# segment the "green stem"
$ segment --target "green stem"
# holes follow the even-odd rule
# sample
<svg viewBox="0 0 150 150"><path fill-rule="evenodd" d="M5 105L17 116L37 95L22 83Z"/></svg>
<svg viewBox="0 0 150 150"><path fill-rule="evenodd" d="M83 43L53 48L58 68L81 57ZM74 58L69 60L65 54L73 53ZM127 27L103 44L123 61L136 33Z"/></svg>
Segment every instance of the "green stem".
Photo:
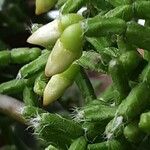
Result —
<svg viewBox="0 0 150 150"><path fill-rule="evenodd" d="M76 81L75 81L81 92L84 100L85 100L85 103L87 103L93 100L94 99L96 99L96 96L92 85L87 75L84 70L84 69L81 68L81 69L76 79Z"/></svg>

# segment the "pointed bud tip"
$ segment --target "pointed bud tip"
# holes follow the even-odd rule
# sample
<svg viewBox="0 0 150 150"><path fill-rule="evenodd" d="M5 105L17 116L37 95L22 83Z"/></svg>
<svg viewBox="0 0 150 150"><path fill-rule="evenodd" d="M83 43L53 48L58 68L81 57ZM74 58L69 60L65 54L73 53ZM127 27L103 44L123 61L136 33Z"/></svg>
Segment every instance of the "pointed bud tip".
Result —
<svg viewBox="0 0 150 150"><path fill-rule="evenodd" d="M45 74L47 77L51 77L56 74L59 74L60 73L58 69L56 68L58 67L49 67L54 65L50 65L47 67L45 67ZM50 68L52 69L49 69Z"/></svg>
<svg viewBox="0 0 150 150"><path fill-rule="evenodd" d="M43 106L48 106L49 104L49 102L43 98Z"/></svg>
<svg viewBox="0 0 150 150"><path fill-rule="evenodd" d="M38 40L37 35L38 34L34 33L32 35L28 37L27 41L28 43L42 46L42 43L41 45L39 38Z"/></svg>
<svg viewBox="0 0 150 150"><path fill-rule="evenodd" d="M54 96L53 98L53 94L52 97L47 91L47 89L44 93L43 98L43 106L47 106L51 104L51 103L55 101Z"/></svg>
<svg viewBox="0 0 150 150"><path fill-rule="evenodd" d="M50 77L54 74L51 74L50 69L49 71L46 67L45 69L45 73L46 77Z"/></svg>
<svg viewBox="0 0 150 150"><path fill-rule="evenodd" d="M35 14L38 15L42 14L43 13L37 10L35 10Z"/></svg>
<svg viewBox="0 0 150 150"><path fill-rule="evenodd" d="M46 106L50 104L49 97L47 94L47 90L45 90L43 96L43 106Z"/></svg>
<svg viewBox="0 0 150 150"><path fill-rule="evenodd" d="M28 37L26 41L28 42L26 43L30 43L32 41L30 37Z"/></svg>
<svg viewBox="0 0 150 150"><path fill-rule="evenodd" d="M27 42L31 44L35 44L35 37L33 35L32 33L32 35L28 37Z"/></svg>
<svg viewBox="0 0 150 150"><path fill-rule="evenodd" d="M51 85L51 81L49 81L44 90L44 93L43 93L43 106L47 106L52 103L53 101L58 100L56 99L55 95L53 95L53 88L52 88L53 86L50 86ZM50 79L51 80L51 79ZM49 84L50 84L50 85Z"/></svg>

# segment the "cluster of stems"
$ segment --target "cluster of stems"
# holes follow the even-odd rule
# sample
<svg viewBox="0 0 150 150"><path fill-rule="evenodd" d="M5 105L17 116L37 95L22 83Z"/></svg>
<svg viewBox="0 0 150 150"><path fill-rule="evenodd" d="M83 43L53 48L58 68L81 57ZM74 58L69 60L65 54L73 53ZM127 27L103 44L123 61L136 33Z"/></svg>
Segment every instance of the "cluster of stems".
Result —
<svg viewBox="0 0 150 150"><path fill-rule="evenodd" d="M36 15L44 13L54 8L59 8L60 16L51 22L36 29L27 40L28 43L38 45L44 48L43 50L36 48L16 48L16 49L0 51L0 68L14 64L21 65L16 79L0 84L0 93L11 96L22 95L23 103L16 100L3 96L0 97L0 111L12 117L17 120L22 122L33 128L36 136L44 141L45 146L45 150L99 150L103 149L110 150L125 150L130 149L139 150L144 150L150 138L148 135L150 134L150 73L150 30L149 26L150 16L150 1L142 0L102 0L101 2L96 0L92 1L88 0L36 0ZM76 108L72 119L70 115L56 114L50 113L43 108L49 106L59 99L61 104L61 98L65 92L74 82L80 91L83 99L82 107ZM111 76L112 82L104 92L97 96L88 76L86 72L87 70L106 74ZM141 26L138 22L139 19L145 19L145 24ZM80 16L78 12L83 7L87 7ZM146 137L145 144L141 141Z"/></svg>

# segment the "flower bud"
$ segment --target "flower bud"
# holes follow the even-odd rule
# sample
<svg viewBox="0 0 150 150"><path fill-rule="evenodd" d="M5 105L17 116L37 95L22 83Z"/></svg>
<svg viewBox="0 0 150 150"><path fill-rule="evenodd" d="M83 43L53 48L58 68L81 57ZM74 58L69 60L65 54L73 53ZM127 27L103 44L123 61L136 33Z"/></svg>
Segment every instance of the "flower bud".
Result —
<svg viewBox="0 0 150 150"><path fill-rule="evenodd" d="M32 34L27 40L28 43L39 45L45 47L45 48L50 47L54 44L61 34L61 31L59 27L60 22L61 21L57 19L41 27Z"/></svg>
<svg viewBox="0 0 150 150"><path fill-rule="evenodd" d="M54 6L57 2L57 0L36 0L36 10L35 11L36 15L39 15L46 12L52 8L53 6L54 8Z"/></svg>
<svg viewBox="0 0 150 150"><path fill-rule="evenodd" d="M63 95L63 94L68 87L71 86L71 85L74 81L80 69L80 67L76 64L72 64L66 71L60 74L57 74L51 77L51 78L46 86L45 90L44 91L43 100L43 104L44 106L49 104L56 100Z"/></svg>
<svg viewBox="0 0 150 150"><path fill-rule="evenodd" d="M83 37L82 28L80 23L76 24L74 24L65 29L65 30L62 34L60 38L56 43L48 59L45 69L45 75L49 77L62 72L66 70L72 63L74 61L80 57L82 53L82 49Z"/></svg>
<svg viewBox="0 0 150 150"><path fill-rule="evenodd" d="M64 15L45 25L44 25L35 31L27 40L28 43L34 44L42 46L46 48L52 47L65 29L66 28L70 25L78 22L82 20L83 18L83 17L77 14L72 14L74 13L70 14Z"/></svg>

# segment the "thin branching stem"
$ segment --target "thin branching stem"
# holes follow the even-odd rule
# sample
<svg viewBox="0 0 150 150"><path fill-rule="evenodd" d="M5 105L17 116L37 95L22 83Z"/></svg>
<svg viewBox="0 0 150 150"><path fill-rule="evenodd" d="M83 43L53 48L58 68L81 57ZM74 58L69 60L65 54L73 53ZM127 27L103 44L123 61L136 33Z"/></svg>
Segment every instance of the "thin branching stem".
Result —
<svg viewBox="0 0 150 150"><path fill-rule="evenodd" d="M14 98L4 95L0 95L0 112L1 112L9 116L10 117L11 117L18 121L22 123L25 123L26 122L22 115L21 116L22 109L23 111L24 104L18 100L17 100Z"/></svg>

